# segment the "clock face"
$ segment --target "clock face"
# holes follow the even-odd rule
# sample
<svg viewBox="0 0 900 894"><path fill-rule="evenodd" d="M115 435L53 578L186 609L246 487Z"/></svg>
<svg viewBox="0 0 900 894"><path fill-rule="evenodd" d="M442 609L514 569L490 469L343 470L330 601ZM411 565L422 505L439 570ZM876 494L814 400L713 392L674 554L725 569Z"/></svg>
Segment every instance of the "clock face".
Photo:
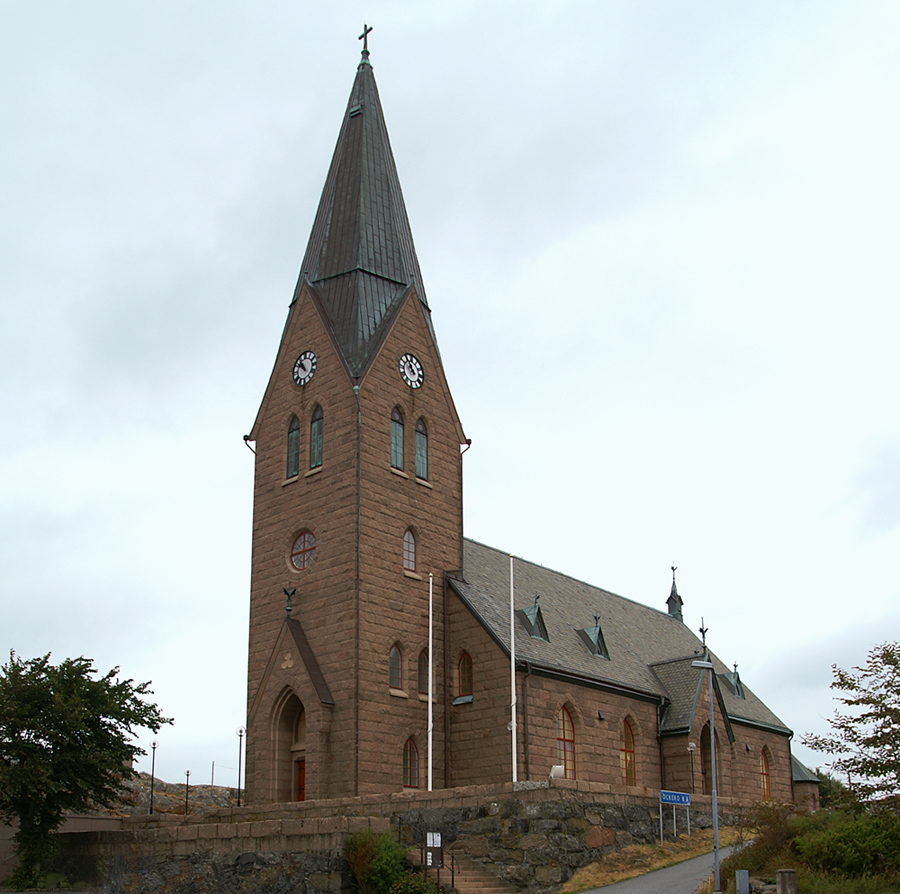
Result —
<svg viewBox="0 0 900 894"><path fill-rule="evenodd" d="M424 372L421 362L412 353L407 353L401 356L399 363L400 374L406 384L412 388L418 388L422 385L424 378Z"/></svg>
<svg viewBox="0 0 900 894"><path fill-rule="evenodd" d="M313 351L307 350L300 355L294 365L292 373L293 379L296 384L302 386L308 383L312 378L315 372L317 365L317 357Z"/></svg>

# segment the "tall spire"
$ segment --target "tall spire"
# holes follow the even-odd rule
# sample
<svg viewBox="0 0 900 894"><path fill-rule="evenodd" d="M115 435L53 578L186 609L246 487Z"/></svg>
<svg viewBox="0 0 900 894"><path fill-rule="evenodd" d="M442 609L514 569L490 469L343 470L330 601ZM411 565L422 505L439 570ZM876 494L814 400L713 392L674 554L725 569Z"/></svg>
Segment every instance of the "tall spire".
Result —
<svg viewBox="0 0 900 894"><path fill-rule="evenodd" d="M408 288L414 283L417 295L427 310L421 274L367 47L368 26L364 26L362 54L300 272L295 299L305 281L312 285L323 305L336 340L353 376L361 375Z"/></svg>

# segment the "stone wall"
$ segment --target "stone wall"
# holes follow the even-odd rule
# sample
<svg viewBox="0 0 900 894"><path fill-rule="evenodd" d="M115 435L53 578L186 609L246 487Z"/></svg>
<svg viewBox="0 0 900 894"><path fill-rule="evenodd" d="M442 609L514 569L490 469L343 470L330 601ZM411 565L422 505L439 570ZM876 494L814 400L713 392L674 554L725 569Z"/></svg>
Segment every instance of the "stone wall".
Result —
<svg viewBox="0 0 900 894"><path fill-rule="evenodd" d="M411 846L419 844L424 831L441 831L447 851L481 863L515 889L533 894L554 889L580 867L630 843L655 841L659 828L658 795L649 791L639 795L610 792L608 786L564 780L491 786L477 786L433 792L414 792L258 807L212 809L203 816L158 815L122 817L120 830L64 834L58 868L71 878L94 883L106 894L155 894L256 894L297 891L306 894L333 894L350 890L351 880L344 858L346 837L359 828L393 832ZM710 825L709 799L696 796L692 810L692 826ZM734 812L729 802L720 802L720 815L724 822Z"/></svg>

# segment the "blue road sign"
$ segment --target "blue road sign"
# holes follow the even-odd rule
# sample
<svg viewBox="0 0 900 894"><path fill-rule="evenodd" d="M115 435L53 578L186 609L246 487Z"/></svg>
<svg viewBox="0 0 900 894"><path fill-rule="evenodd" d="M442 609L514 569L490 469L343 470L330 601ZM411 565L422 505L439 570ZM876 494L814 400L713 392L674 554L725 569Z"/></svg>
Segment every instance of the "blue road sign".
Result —
<svg viewBox="0 0 900 894"><path fill-rule="evenodd" d="M660 802L663 803L681 805L690 805L690 794L684 793L661 790L660 793Z"/></svg>

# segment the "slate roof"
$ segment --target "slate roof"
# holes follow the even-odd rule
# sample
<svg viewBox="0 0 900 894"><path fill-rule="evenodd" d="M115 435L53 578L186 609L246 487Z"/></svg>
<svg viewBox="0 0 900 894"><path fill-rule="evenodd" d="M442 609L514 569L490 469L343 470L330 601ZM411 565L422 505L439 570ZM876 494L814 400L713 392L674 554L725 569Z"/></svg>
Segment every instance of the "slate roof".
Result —
<svg viewBox="0 0 900 894"><path fill-rule="evenodd" d="M327 316L336 341L353 376L361 376L407 291L413 285L431 326L421 273L371 64L366 49L356 75L302 265L294 298L295 302L304 283L311 284Z"/></svg>
<svg viewBox="0 0 900 894"><path fill-rule="evenodd" d="M792 781L796 783L814 783L819 784L822 782L815 773L803 764L792 754L791 757Z"/></svg>
<svg viewBox="0 0 900 894"><path fill-rule="evenodd" d="M703 671L690 665L703 655L703 643L688 627L671 615L517 557L514 561L515 606L518 611L533 608L535 594L540 594L540 608L550 641L530 636L520 618L515 624L517 661L531 664L533 669L568 678L593 688L608 689L659 702L662 697L667 703L661 730L664 735L687 731L699 701ZM450 585L502 649L509 655L509 555L469 539L464 541L464 563L462 580L450 579ZM781 720L743 683L744 698L740 698L723 682L729 671L722 661L711 655L717 678L717 698L731 720L791 733ZM594 627L597 614L610 658L592 654L577 631Z"/></svg>

